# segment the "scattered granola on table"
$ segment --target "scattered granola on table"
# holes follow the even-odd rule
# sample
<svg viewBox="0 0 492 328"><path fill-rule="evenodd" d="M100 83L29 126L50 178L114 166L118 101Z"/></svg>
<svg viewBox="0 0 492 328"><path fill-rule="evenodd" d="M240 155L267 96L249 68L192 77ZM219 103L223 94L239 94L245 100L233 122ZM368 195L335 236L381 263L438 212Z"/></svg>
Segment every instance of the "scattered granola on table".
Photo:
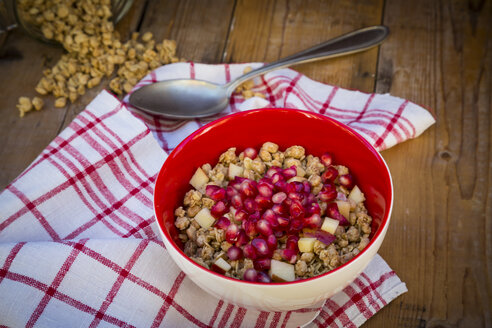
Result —
<svg viewBox="0 0 492 328"><path fill-rule="evenodd" d="M38 26L46 39L54 40L62 44L67 53L52 67L43 71L43 76L35 88L37 93L44 96L51 94L55 97L55 107L65 107L68 100L72 103L85 93L87 88L92 88L100 84L105 77L110 78L116 72L109 84L110 89L117 94L128 93L136 83L152 70L162 65L180 61L176 56L176 41L166 40L159 43L155 41L151 32L146 32L139 38L139 33L134 33L129 41L123 43L112 22L111 0L18 0L18 9L23 19L30 24ZM20 97L17 107L22 118L28 111L41 109L43 102L36 96L32 100L27 97Z"/></svg>
<svg viewBox="0 0 492 328"><path fill-rule="evenodd" d="M368 245L372 220L364 204L365 198L346 166L334 164L332 154L326 153L319 157L308 154L302 146L294 145L282 152L277 144L266 141L259 150L248 148L238 154L234 146L223 153L214 167L207 163L197 169L189 182L193 188L186 193L182 205L175 210L175 223L185 254L199 264L229 277L257 282L290 281L309 278L325 273L349 261Z"/></svg>

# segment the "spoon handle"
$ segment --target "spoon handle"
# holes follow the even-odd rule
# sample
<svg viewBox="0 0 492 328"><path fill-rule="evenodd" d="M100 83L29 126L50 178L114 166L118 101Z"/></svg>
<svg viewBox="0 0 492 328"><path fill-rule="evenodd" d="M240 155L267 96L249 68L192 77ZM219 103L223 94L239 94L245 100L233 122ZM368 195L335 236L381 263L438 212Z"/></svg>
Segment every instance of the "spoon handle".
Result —
<svg viewBox="0 0 492 328"><path fill-rule="evenodd" d="M287 67L292 65L320 60L354 53L363 51L380 44L389 35L389 29L385 26L380 25L360 29L329 40L310 48L271 63L251 71L224 85L227 91L229 97L235 89L242 83L247 80L266 73L276 69Z"/></svg>

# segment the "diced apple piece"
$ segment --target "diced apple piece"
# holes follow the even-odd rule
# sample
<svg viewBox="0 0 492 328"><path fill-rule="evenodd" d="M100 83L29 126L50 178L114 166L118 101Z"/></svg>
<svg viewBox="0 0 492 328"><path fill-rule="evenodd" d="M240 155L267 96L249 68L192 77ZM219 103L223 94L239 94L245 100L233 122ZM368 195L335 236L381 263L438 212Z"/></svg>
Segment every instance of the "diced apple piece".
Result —
<svg viewBox="0 0 492 328"><path fill-rule="evenodd" d="M314 247L314 243L316 240L316 238L313 238L303 237L298 240L298 247L300 252L312 252Z"/></svg>
<svg viewBox="0 0 492 328"><path fill-rule="evenodd" d="M243 171L243 167L235 165L236 164L230 163L228 170L228 176L229 180L231 180L235 178L237 176L242 177Z"/></svg>
<svg viewBox="0 0 492 328"><path fill-rule="evenodd" d="M271 262L271 266L269 272L269 274L272 280L276 282L286 282L295 280L295 274L294 265L284 262L272 259Z"/></svg>
<svg viewBox="0 0 492 328"><path fill-rule="evenodd" d="M364 195L358 187L359 186L354 186L354 187L351 191L348 197L349 199L354 201L357 204L362 202L365 200L365 196Z"/></svg>
<svg viewBox="0 0 492 328"><path fill-rule="evenodd" d="M198 168L195 172L190 181L188 182L197 190L201 190L209 181L209 179L206 173L200 168Z"/></svg>
<svg viewBox="0 0 492 328"><path fill-rule="evenodd" d="M335 232L338 226L340 221L327 217L326 217L321 227L321 230L325 231L332 234L335 234Z"/></svg>
<svg viewBox="0 0 492 328"><path fill-rule="evenodd" d="M203 228L207 229L212 226L215 222L215 218L211 215L210 211L208 208L204 207L196 214L194 218L197 223Z"/></svg>
<svg viewBox="0 0 492 328"><path fill-rule="evenodd" d="M339 212L346 218L348 219L349 218L350 210L350 203L347 201L336 201L338 208Z"/></svg>
<svg viewBox="0 0 492 328"><path fill-rule="evenodd" d="M221 257L218 257L214 263L212 264L211 269L214 271L222 274L230 270L231 269L231 265L225 260Z"/></svg>

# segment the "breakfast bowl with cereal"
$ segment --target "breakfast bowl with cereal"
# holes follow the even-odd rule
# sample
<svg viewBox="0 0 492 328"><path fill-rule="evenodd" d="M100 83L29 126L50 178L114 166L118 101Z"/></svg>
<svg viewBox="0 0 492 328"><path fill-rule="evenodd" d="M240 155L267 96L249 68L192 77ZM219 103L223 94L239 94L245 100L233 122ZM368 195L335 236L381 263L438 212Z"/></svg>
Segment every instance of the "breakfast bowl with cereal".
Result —
<svg viewBox="0 0 492 328"><path fill-rule="evenodd" d="M167 251L176 263L195 284L216 297L243 306L274 311L292 310L314 305L344 288L360 274L377 252L383 240L389 224L393 200L393 191L390 173L381 155L361 136L343 124L319 114L292 109L260 109L233 114L214 121L196 131L179 144L166 160L157 178L154 195L155 214Z"/></svg>

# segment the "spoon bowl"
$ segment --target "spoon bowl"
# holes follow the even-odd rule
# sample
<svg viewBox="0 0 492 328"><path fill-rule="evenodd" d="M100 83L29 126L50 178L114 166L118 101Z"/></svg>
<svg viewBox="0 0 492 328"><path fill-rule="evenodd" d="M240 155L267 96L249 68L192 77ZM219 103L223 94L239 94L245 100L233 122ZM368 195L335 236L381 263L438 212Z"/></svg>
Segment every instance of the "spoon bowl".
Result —
<svg viewBox="0 0 492 328"><path fill-rule="evenodd" d="M297 64L315 61L363 51L380 44L389 34L389 29L384 26L373 26L354 31L322 43L313 47L253 70L224 85L219 85L206 81L186 79L169 80L146 85L135 91L130 96L129 101L132 106L144 112L161 117L172 119L184 119L208 117L223 111L227 106L232 93L242 82L273 70Z"/></svg>
<svg viewBox="0 0 492 328"><path fill-rule="evenodd" d="M219 85L207 81L186 79L174 79L153 83L139 89L130 95L130 103L135 107L149 114L160 116L164 114L162 109L165 109L165 117L172 119L189 119L190 117L199 118L211 116L225 109L229 102L229 96L226 89Z"/></svg>

